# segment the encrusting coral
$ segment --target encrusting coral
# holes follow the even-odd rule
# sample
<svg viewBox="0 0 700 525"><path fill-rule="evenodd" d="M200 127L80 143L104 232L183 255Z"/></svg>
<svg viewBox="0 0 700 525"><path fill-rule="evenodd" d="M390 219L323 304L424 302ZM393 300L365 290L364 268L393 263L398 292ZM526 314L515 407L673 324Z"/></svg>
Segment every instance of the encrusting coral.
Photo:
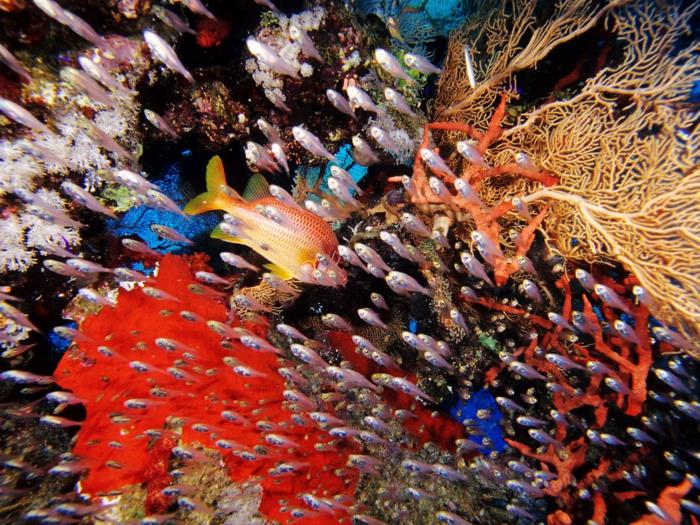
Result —
<svg viewBox="0 0 700 525"><path fill-rule="evenodd" d="M516 154L526 154L533 164L557 177L558 185L546 188L521 177L500 177L481 181L478 192L487 203L494 204L519 196L526 203L547 204L549 211L543 229L556 249L565 256L590 262L608 258L622 262L657 301L660 309L653 313L688 334L700 332L700 262L695 254L700 246L700 172L696 158L700 137L692 131L698 119L698 105L690 99L700 71L700 43L686 37L697 6L616 0L595 8L588 2L560 2L544 22L534 3L484 2L481 14L452 35L446 69L434 107L436 119L468 123L478 129L486 129L492 108L503 91L510 94L512 105L518 100L519 76L533 75L537 65L561 47L593 30L610 36L597 55L587 58L596 63L585 81L575 85L586 68L579 64L554 87L573 89L571 94L536 105L523 114L511 113L501 136L484 155L494 166L510 162ZM465 44L472 51L477 83L471 88L465 69Z"/></svg>

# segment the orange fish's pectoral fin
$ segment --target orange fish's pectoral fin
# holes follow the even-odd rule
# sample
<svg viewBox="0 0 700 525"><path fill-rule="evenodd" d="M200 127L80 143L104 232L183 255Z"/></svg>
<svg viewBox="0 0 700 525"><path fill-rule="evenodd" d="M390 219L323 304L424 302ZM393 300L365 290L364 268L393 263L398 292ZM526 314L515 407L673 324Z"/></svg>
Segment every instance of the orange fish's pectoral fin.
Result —
<svg viewBox="0 0 700 525"><path fill-rule="evenodd" d="M226 242L237 244L246 244L245 240L231 235L226 233L217 225L212 231L210 235L211 238L222 240Z"/></svg>
<svg viewBox="0 0 700 525"><path fill-rule="evenodd" d="M289 280L295 277L290 271L272 263L267 263L262 266L268 269L271 273L285 280Z"/></svg>
<svg viewBox="0 0 700 525"><path fill-rule="evenodd" d="M242 194L243 199L250 202L267 197L271 196L269 189L269 184L263 175L259 173L255 173L250 178Z"/></svg>
<svg viewBox="0 0 700 525"><path fill-rule="evenodd" d="M199 195L190 201L184 208L184 212L190 215L194 215L214 210L224 209L230 204L231 200L240 199L240 196L231 188L227 185L225 172L222 160L219 156L214 156L207 165L206 172L206 185L207 191Z"/></svg>

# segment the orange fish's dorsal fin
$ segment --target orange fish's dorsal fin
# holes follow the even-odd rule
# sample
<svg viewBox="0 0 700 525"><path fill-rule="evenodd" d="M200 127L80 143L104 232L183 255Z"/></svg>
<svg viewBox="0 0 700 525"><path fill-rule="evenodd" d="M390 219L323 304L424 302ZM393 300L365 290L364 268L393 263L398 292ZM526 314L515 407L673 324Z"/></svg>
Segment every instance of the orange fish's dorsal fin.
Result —
<svg viewBox="0 0 700 525"><path fill-rule="evenodd" d="M263 175L255 173L250 178L242 194L243 199L250 202L267 197L271 196L269 189L269 184Z"/></svg>
<svg viewBox="0 0 700 525"><path fill-rule="evenodd" d="M184 208L184 212L190 215L194 215L214 210L225 209L232 199L241 199L240 195L234 190L227 185L225 172L222 160L219 156L214 156L207 165L206 172L206 185L207 191L199 195L190 201Z"/></svg>

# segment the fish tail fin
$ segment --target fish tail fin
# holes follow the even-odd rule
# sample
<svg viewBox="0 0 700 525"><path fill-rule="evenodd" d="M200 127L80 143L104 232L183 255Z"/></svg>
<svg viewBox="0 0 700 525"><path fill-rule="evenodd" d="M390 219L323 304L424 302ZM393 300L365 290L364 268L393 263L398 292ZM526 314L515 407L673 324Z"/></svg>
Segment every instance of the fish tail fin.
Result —
<svg viewBox="0 0 700 525"><path fill-rule="evenodd" d="M226 183L226 177L222 159L218 156L214 156L207 165L206 172L206 185L207 191L199 195L190 201L184 208L184 212L189 215L195 215L214 210L225 209L226 205L230 205L231 199L240 199L240 196L231 188Z"/></svg>

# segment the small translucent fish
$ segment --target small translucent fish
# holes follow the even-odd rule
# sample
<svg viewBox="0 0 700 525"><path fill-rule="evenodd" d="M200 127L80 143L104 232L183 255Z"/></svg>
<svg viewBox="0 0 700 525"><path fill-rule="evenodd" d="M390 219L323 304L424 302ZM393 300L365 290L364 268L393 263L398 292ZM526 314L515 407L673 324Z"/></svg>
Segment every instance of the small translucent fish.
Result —
<svg viewBox="0 0 700 525"><path fill-rule="evenodd" d="M258 351L274 353L279 354L283 354L281 350L270 343L266 339L250 334L244 334L246 335L241 335L240 340L241 344L253 350Z"/></svg>
<svg viewBox="0 0 700 525"><path fill-rule="evenodd" d="M370 136L385 150L394 155L399 156L401 155L401 151L388 132L378 126L374 124L370 126L369 131Z"/></svg>
<svg viewBox="0 0 700 525"><path fill-rule="evenodd" d="M484 208L485 206L483 202L476 191L471 184L467 181L461 178L456 178L453 183L455 188L461 197L465 199L466 201L479 207Z"/></svg>
<svg viewBox="0 0 700 525"><path fill-rule="evenodd" d="M357 310L357 312L359 317L368 324L382 328L387 328L387 326L380 318L378 313L370 308L361 308Z"/></svg>
<svg viewBox="0 0 700 525"><path fill-rule="evenodd" d="M410 68L416 70L425 75L436 74L442 73L442 69L438 68L431 63L424 57L413 53L405 53L403 56L404 63Z"/></svg>
<svg viewBox="0 0 700 525"><path fill-rule="evenodd" d="M366 388L374 391L378 390L377 386L369 381L365 376L358 372L350 369L333 366L329 366L325 368L325 372L337 381L342 381L350 386L355 387Z"/></svg>
<svg viewBox="0 0 700 525"><path fill-rule="evenodd" d="M606 377L604 380L605 384L611 389L615 391L624 395L629 395L631 391L623 382L613 377Z"/></svg>
<svg viewBox="0 0 700 525"><path fill-rule="evenodd" d="M171 301L180 302L180 299L166 292L161 289L154 287L149 287L147 286L142 288L144 294L157 300L164 300Z"/></svg>
<svg viewBox="0 0 700 525"><path fill-rule="evenodd" d="M334 196L341 200L346 205L356 209L361 208L361 204L351 196L349 188L345 184L345 183L334 177L329 177L327 181L328 186Z"/></svg>
<svg viewBox="0 0 700 525"><path fill-rule="evenodd" d="M31 154L38 158L45 164L50 163L64 167L67 165L67 161L54 153L49 149L38 144L37 143L25 140L26 141L17 141L16 143L23 151Z"/></svg>
<svg viewBox="0 0 700 525"><path fill-rule="evenodd" d="M55 378L52 376L41 375L21 370L6 370L0 373L0 381L5 381L23 385L31 384L44 385L55 384Z"/></svg>
<svg viewBox="0 0 700 525"><path fill-rule="evenodd" d="M493 287L494 285L490 278L487 274L483 265L470 253L465 251L466 252L460 252L460 259L470 274L484 281Z"/></svg>
<svg viewBox="0 0 700 525"><path fill-rule="evenodd" d="M269 173L273 173L278 172L279 168L271 153L270 153L258 143L251 141L247 141L244 149L247 161L251 165L257 167L260 171L265 171Z"/></svg>
<svg viewBox="0 0 700 525"><path fill-rule="evenodd" d="M411 109L404 97L397 91L389 87L384 89L384 94L385 98L390 105L399 112L412 118L417 118L417 116Z"/></svg>
<svg viewBox="0 0 700 525"><path fill-rule="evenodd" d="M593 276L589 273L581 268L577 268L575 271L575 276L580 283L585 288L589 291L593 291L595 286L597 283Z"/></svg>
<svg viewBox="0 0 700 525"><path fill-rule="evenodd" d="M286 380L300 386L308 386L309 382L294 368L289 368L283 367L278 369L278 373Z"/></svg>
<svg viewBox="0 0 700 525"><path fill-rule="evenodd" d="M427 351L423 352L422 357L428 362L434 366L448 370L452 370L454 367L442 356L439 353L432 350Z"/></svg>
<svg viewBox="0 0 700 525"><path fill-rule="evenodd" d="M465 63L467 74L468 81L472 90L476 89L476 81L474 67L472 62L471 53L470 47L465 45L464 49Z"/></svg>
<svg viewBox="0 0 700 525"><path fill-rule="evenodd" d="M146 193L146 204L151 207L163 211L167 211L182 216L180 217L189 218L175 202L171 198L157 190L150 189Z"/></svg>
<svg viewBox="0 0 700 525"><path fill-rule="evenodd" d="M626 340L635 344L640 345L643 344L632 327L620 319L616 319L613 324L614 329Z"/></svg>
<svg viewBox="0 0 700 525"><path fill-rule="evenodd" d="M404 81L413 86L417 86L417 81L408 75L397 58L392 54L386 50L381 48L379 48L374 51L374 57L377 63L388 73L393 77Z"/></svg>
<svg viewBox="0 0 700 525"><path fill-rule="evenodd" d="M538 169L537 168L532 161L528 155L524 152L520 151L515 154L515 161L517 165L528 170L534 171Z"/></svg>
<svg viewBox="0 0 700 525"><path fill-rule="evenodd" d="M276 325L277 331L290 338L300 341L305 341L309 338L292 326L284 323L280 323Z"/></svg>
<svg viewBox="0 0 700 525"><path fill-rule="evenodd" d="M229 252L221 252L219 255L222 260L227 264L235 267L241 269L245 269L257 272L261 269L251 264L242 257L236 254Z"/></svg>
<svg viewBox="0 0 700 525"><path fill-rule="evenodd" d="M368 246L362 243L355 243L354 246L355 251L364 262L368 264L372 264L377 267L387 272L391 271L391 268L388 266L377 252Z"/></svg>
<svg viewBox="0 0 700 525"><path fill-rule="evenodd" d="M213 20L216 20L216 18L204 5L200 0L181 0L182 4L194 13L200 15L204 16Z"/></svg>
<svg viewBox="0 0 700 525"><path fill-rule="evenodd" d="M500 248L497 243L491 240L488 236L477 230L473 230L470 235L480 253L486 262L494 266L496 265L499 260L503 260L504 256Z"/></svg>
<svg viewBox="0 0 700 525"><path fill-rule="evenodd" d="M192 34L196 34L196 32L181 18L175 13L160 5L152 6L151 12L152 11L154 15L167 25L180 32L184 32Z"/></svg>
<svg viewBox="0 0 700 525"><path fill-rule="evenodd" d="M547 361L564 370L568 370L575 369L583 371L587 371L587 368L579 364L567 357L559 354L553 353L549 353L544 356Z"/></svg>
<svg viewBox="0 0 700 525"><path fill-rule="evenodd" d="M22 125L30 128L38 132L46 133L50 135L52 134L48 127L31 114L31 113L21 106L12 101L0 97L0 112L10 119Z"/></svg>
<svg viewBox="0 0 700 525"><path fill-rule="evenodd" d="M389 310L389 308L383 296L377 292L373 292L370 294L370 298L373 304L378 308Z"/></svg>
<svg viewBox="0 0 700 525"><path fill-rule="evenodd" d="M338 245L338 251L341 257L348 263L358 267L366 271L366 266L358 256L352 249L348 247L343 245Z"/></svg>
<svg viewBox="0 0 700 525"><path fill-rule="evenodd" d="M268 89L264 91L265 95L275 107L289 113L291 110L285 103L285 98L280 94L276 91Z"/></svg>
<svg viewBox="0 0 700 525"><path fill-rule="evenodd" d="M173 48L161 37L150 30L146 30L143 34L146 43L153 57L157 60L161 62L167 67L172 70L179 73L183 76L191 83L196 83L190 72L186 69L177 56Z"/></svg>
<svg viewBox="0 0 700 525"><path fill-rule="evenodd" d="M422 286L412 277L404 273L396 271L390 271L386 276L385 280L391 289L400 295L407 295L411 292L415 292L423 294L429 297L432 297L432 292L428 289Z"/></svg>
<svg viewBox="0 0 700 525"><path fill-rule="evenodd" d="M632 294L636 297L638 302L643 305L650 310L655 309L655 305L653 300L647 290L641 286L635 285L632 289Z"/></svg>
<svg viewBox="0 0 700 525"><path fill-rule="evenodd" d="M337 162L336 157L332 154L324 147L319 138L307 130L300 126L294 126L292 129L292 133L294 137L300 145L313 154L327 159L332 162Z"/></svg>
<svg viewBox="0 0 700 525"><path fill-rule="evenodd" d="M127 91L125 87L108 73L100 64L85 56L78 57L78 62L83 70L91 76L95 80L107 87L111 89L124 92Z"/></svg>
<svg viewBox="0 0 700 525"><path fill-rule="evenodd" d="M655 375L677 393L691 397L693 396L691 389L676 375L666 370L655 368L653 371Z"/></svg>
<svg viewBox="0 0 700 525"><path fill-rule="evenodd" d="M340 93L332 89L326 89L326 95L331 104L339 111L355 119L358 119L351 106L349 101Z"/></svg>
<svg viewBox="0 0 700 525"><path fill-rule="evenodd" d="M668 343L677 348L684 349L692 349L694 345L679 333L666 327L660 326L652 327L652 331L655 337L661 341Z"/></svg>
<svg viewBox="0 0 700 525"><path fill-rule="evenodd" d="M350 332L352 332L352 326L342 317L336 314L328 313L321 316L321 320L325 326L339 330Z"/></svg>
<svg viewBox="0 0 700 525"><path fill-rule="evenodd" d="M516 262L521 270L528 273L532 275L538 275L531 260L527 256L521 255L516 255Z"/></svg>
<svg viewBox="0 0 700 525"><path fill-rule="evenodd" d="M86 207L93 211L106 215L114 219L118 218L116 214L109 208L98 201L91 193L79 186L69 181L63 181L61 185L62 190L76 202L81 205Z"/></svg>
<svg viewBox="0 0 700 525"><path fill-rule="evenodd" d="M427 238L431 236L431 231L419 218L414 215L407 212L403 212L401 216L401 221L405 228L413 234L422 237Z"/></svg>
<svg viewBox="0 0 700 525"><path fill-rule="evenodd" d="M137 161L136 157L125 149L111 137L101 129L89 120L83 120L85 134L97 145L106 149L133 162Z"/></svg>
<svg viewBox="0 0 700 525"><path fill-rule="evenodd" d="M524 279L522 282L520 287L523 292L527 295L529 299L538 303L541 303L543 299L536 284L532 281L528 279Z"/></svg>
<svg viewBox="0 0 700 525"><path fill-rule="evenodd" d="M289 347L293 355L302 361L313 366L320 368L325 368L327 364L315 351L308 347L297 343L294 343Z"/></svg>
<svg viewBox="0 0 700 525"><path fill-rule="evenodd" d="M282 147L279 143L273 142L270 146L270 150L276 162L283 168L287 175L290 175L290 170L288 160L284 151Z"/></svg>
<svg viewBox="0 0 700 525"><path fill-rule="evenodd" d="M275 143L280 145L284 145L284 141L280 138L279 131L274 126L264 119L262 117L256 121L258 127L265 136L270 143Z"/></svg>
<svg viewBox="0 0 700 525"><path fill-rule="evenodd" d="M56 426L66 428L77 426L82 426L83 422L76 421L69 419L51 415L45 415L39 418L39 420L42 423L47 424L52 426Z"/></svg>
<svg viewBox="0 0 700 525"><path fill-rule="evenodd" d="M477 149L474 143L467 141L460 141L456 143L457 151L467 160L471 163L481 168L490 169L491 167L484 161L483 156Z"/></svg>
<svg viewBox="0 0 700 525"><path fill-rule="evenodd" d="M384 115L385 111L377 106L366 92L357 86L350 85L345 89L350 103L356 107L362 108L363 110L374 113L380 116Z"/></svg>
<svg viewBox="0 0 700 525"><path fill-rule="evenodd" d="M631 314L631 310L612 289L599 283L594 285L594 291L599 298L610 307L620 310L628 314Z"/></svg>
<svg viewBox="0 0 700 525"><path fill-rule="evenodd" d="M19 356L23 354L32 348L36 346L33 342L32 344L20 345L7 349L0 353L0 357L7 359L12 359Z"/></svg>
<svg viewBox="0 0 700 525"><path fill-rule="evenodd" d="M61 79L68 83L78 91L85 95L94 101L105 106L114 107L118 107L118 102L106 91L90 76L86 73L77 69L70 67L63 67L60 72Z"/></svg>
<svg viewBox="0 0 700 525"><path fill-rule="evenodd" d="M32 81L32 77L30 74L19 61L4 45L0 44L0 62L4 63L7 67L11 69L27 83Z"/></svg>
<svg viewBox="0 0 700 525"><path fill-rule="evenodd" d="M259 41L252 37L248 37L246 41L246 45L250 53L260 62L276 73L289 76L298 80L299 75L295 67L283 59L275 49Z"/></svg>
<svg viewBox="0 0 700 525"><path fill-rule="evenodd" d="M51 259L46 259L41 263L45 268L54 273L68 277L84 277L85 274L65 263Z"/></svg>
<svg viewBox="0 0 700 525"><path fill-rule="evenodd" d="M118 170L111 175L115 181L140 194L145 195L148 190L158 190L159 187L150 182L142 176L129 170Z"/></svg>
<svg viewBox="0 0 700 525"><path fill-rule="evenodd" d="M521 376L530 379L535 379L545 381L547 381L547 378L541 374L531 365L514 360L509 363L508 367L511 371L516 373Z"/></svg>
<svg viewBox="0 0 700 525"><path fill-rule="evenodd" d="M392 377L387 385L388 387L402 392L410 396L423 399L431 403L435 403L435 400L424 392L412 382L407 379L398 377Z"/></svg>
<svg viewBox="0 0 700 525"><path fill-rule="evenodd" d="M352 517L352 525L389 525L383 521L368 515L362 514L353 514Z"/></svg>
<svg viewBox="0 0 700 525"><path fill-rule="evenodd" d="M369 166L378 163L380 159L368 143L358 135L354 135L351 140L353 145L352 156L354 161L358 164L365 166Z"/></svg>
<svg viewBox="0 0 700 525"><path fill-rule="evenodd" d="M524 408L514 401L509 398L500 396L496 398L496 402L503 408L512 412L525 412L525 408Z"/></svg>
<svg viewBox="0 0 700 525"><path fill-rule="evenodd" d="M242 294L238 294L233 297L233 303L240 308L256 311L271 312L272 308L268 306L264 305L252 297L248 295Z"/></svg>
<svg viewBox="0 0 700 525"><path fill-rule="evenodd" d="M335 165L331 165L330 170L331 176L337 179L345 185L345 186L354 190L360 195L364 194L363 190L359 187L352 177L347 171L340 167Z"/></svg>
<svg viewBox="0 0 700 525"><path fill-rule="evenodd" d="M92 262L84 259L78 258L71 258L66 260L66 264L75 269L81 272L86 273L111 273L113 270L97 263Z"/></svg>
<svg viewBox="0 0 700 525"><path fill-rule="evenodd" d="M289 35L292 40L297 43L304 54L315 59L321 63L325 63L325 62L313 42L304 29L297 25L292 23L288 28Z"/></svg>
<svg viewBox="0 0 700 525"><path fill-rule="evenodd" d="M447 175L451 180L455 180L457 177L442 158L432 150L428 148L421 148L419 151L421 158L431 170Z"/></svg>
<svg viewBox="0 0 700 525"><path fill-rule="evenodd" d="M155 112L149 109L144 109L144 115L147 120L155 127L162 132L167 134L176 139L180 136L172 127L162 116Z"/></svg>
<svg viewBox="0 0 700 525"><path fill-rule="evenodd" d="M117 302L99 293L92 289L88 288L80 288L77 293L77 295L91 303L103 306L115 307Z"/></svg>
<svg viewBox="0 0 700 525"><path fill-rule="evenodd" d="M194 245L195 243L189 239L172 228L164 225L156 224L152 224L150 227L153 232L161 238L188 245Z"/></svg>
<svg viewBox="0 0 700 525"><path fill-rule="evenodd" d="M449 314L452 321L458 326L466 333L470 333L470 331L466 324L466 323L461 313L458 309L454 307L450 309Z"/></svg>
<svg viewBox="0 0 700 525"><path fill-rule="evenodd" d="M230 283L227 279L223 278L212 272L204 271L196 271L195 274L195 278L200 281L209 284L216 284L226 286L230 285Z"/></svg>
<svg viewBox="0 0 700 525"><path fill-rule="evenodd" d="M655 444L659 442L642 430L634 427L627 427L625 430L627 434L637 441L648 443L651 443Z"/></svg>
<svg viewBox="0 0 700 525"><path fill-rule="evenodd" d="M149 255L156 258L161 258L162 254L152 249L147 245L141 241L136 240L134 239L124 238L120 241L124 247L132 251Z"/></svg>

